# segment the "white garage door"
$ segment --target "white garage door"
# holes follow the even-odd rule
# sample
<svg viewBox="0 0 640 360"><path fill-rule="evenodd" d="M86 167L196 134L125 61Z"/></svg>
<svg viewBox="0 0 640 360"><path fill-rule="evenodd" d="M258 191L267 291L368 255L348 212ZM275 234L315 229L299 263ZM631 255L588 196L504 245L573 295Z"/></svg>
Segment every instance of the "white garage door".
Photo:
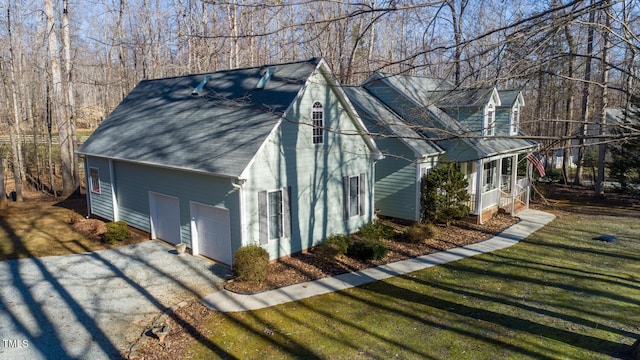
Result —
<svg viewBox="0 0 640 360"><path fill-rule="evenodd" d="M195 227L194 241L198 244L199 253L205 256L220 262L231 265L232 263L231 245L230 222L229 211L224 208L192 203L193 220Z"/></svg>
<svg viewBox="0 0 640 360"><path fill-rule="evenodd" d="M180 235L180 222L179 199L177 198L156 193L150 193L150 211L152 235L155 238L163 240L173 244L178 244L181 242Z"/></svg>

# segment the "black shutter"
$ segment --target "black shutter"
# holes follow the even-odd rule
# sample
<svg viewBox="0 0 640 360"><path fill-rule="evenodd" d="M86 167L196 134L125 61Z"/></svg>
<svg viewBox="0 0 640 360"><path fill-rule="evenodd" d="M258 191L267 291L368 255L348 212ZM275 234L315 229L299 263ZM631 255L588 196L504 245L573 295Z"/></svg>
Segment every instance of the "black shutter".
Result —
<svg viewBox="0 0 640 360"><path fill-rule="evenodd" d="M365 209L366 193L365 188L366 190L366 178L365 173L361 173L359 176L359 191L360 189L359 198L359 213L360 215L364 215Z"/></svg>
<svg viewBox="0 0 640 360"><path fill-rule="evenodd" d="M343 216L344 220L350 219L349 218L349 177L344 175L343 180Z"/></svg>
<svg viewBox="0 0 640 360"><path fill-rule="evenodd" d="M260 244L267 244L269 239L268 226L268 210L267 195L267 191L260 191L258 194L258 204L259 210L258 208L259 218L259 240Z"/></svg>
<svg viewBox="0 0 640 360"><path fill-rule="evenodd" d="M287 238L291 236L291 206L290 202L291 198L291 187L289 186L283 189L283 195L282 199L283 203L283 238Z"/></svg>

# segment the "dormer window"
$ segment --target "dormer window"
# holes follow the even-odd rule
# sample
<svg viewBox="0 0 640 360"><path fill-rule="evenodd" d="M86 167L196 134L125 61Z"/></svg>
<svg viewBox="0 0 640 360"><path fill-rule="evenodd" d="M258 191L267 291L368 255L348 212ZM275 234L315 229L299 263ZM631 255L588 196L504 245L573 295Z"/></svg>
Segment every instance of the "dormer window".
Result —
<svg viewBox="0 0 640 360"><path fill-rule="evenodd" d="M323 120L324 114L323 107L320 102L315 102L312 107L312 140L313 144L322 144L324 135L323 134L324 118Z"/></svg>
<svg viewBox="0 0 640 360"><path fill-rule="evenodd" d="M510 124L510 135L517 135L519 131L520 119L520 110L518 105L515 105L511 113Z"/></svg>
<svg viewBox="0 0 640 360"><path fill-rule="evenodd" d="M495 104L491 101L485 108L484 114L483 135L486 136L495 136L495 129L496 125L495 120Z"/></svg>

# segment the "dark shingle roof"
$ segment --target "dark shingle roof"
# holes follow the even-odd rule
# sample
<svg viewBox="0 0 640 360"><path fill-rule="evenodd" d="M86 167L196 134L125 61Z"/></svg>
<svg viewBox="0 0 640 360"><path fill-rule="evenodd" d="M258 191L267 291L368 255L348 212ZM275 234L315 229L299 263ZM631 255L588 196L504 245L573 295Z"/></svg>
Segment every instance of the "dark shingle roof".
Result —
<svg viewBox="0 0 640 360"><path fill-rule="evenodd" d="M501 100L501 106L504 107L512 107L518 99L518 95L522 93L521 92L520 90L498 90L499 96Z"/></svg>
<svg viewBox="0 0 640 360"><path fill-rule="evenodd" d="M503 137L484 137L474 136L474 131L466 126L443 110L450 106L476 106L489 99L493 92L493 89L452 90L451 84L443 80L402 75L378 74L373 75L364 86L374 85L377 80L389 85L408 98L416 109L412 112L427 114L430 119L429 124L441 130L425 128L424 134L429 138L433 138L436 144L447 151L443 157L446 160L461 162L477 160L497 155L533 149L537 146L536 142L523 139ZM405 121L424 125L425 119L406 118ZM440 93L450 94L449 100L444 101ZM438 91L437 85L442 85L445 89ZM460 100L460 105L455 104L454 99Z"/></svg>
<svg viewBox="0 0 640 360"><path fill-rule="evenodd" d="M356 109L361 119L363 119L371 132L378 132L371 127L383 127L387 129L389 133L385 135L396 136L408 146L413 151L421 156L435 155L440 154L444 151L439 147L414 130L397 115L367 90L361 87L344 87L345 92ZM380 135L384 135L374 133L372 136Z"/></svg>
<svg viewBox="0 0 640 360"><path fill-rule="evenodd" d="M78 152L83 154L233 177L240 175L276 124L294 100L304 84L320 63L320 59L313 59L308 61L177 77L142 81L138 84L81 147ZM274 72L264 89L254 89L262 76L270 68L275 68ZM208 74L210 78L198 95L192 95L192 91L204 80Z"/></svg>

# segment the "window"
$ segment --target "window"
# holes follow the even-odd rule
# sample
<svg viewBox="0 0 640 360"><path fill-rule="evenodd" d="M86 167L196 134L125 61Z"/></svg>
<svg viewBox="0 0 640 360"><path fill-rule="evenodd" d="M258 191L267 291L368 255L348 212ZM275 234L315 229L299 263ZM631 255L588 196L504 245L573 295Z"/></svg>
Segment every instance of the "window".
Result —
<svg viewBox="0 0 640 360"><path fill-rule="evenodd" d="M97 168L90 168L90 180L91 192L92 192L100 194L100 188L99 169Z"/></svg>
<svg viewBox="0 0 640 360"><path fill-rule="evenodd" d="M345 219L355 216L364 214L364 196L365 174L364 173L354 176L346 176L343 178L344 202L344 215Z"/></svg>
<svg viewBox="0 0 640 360"><path fill-rule="evenodd" d="M484 172L483 191L489 191L495 189L497 186L497 176L496 171L497 161L493 160L495 161L488 162L484 164Z"/></svg>
<svg viewBox="0 0 640 360"><path fill-rule="evenodd" d="M491 136L495 135L495 106L492 101L485 107L485 117L483 129L483 136Z"/></svg>
<svg viewBox="0 0 640 360"><path fill-rule="evenodd" d="M269 239L277 239L283 237L283 203L282 190L276 190L278 191L268 192L268 207L269 229Z"/></svg>
<svg viewBox="0 0 640 360"><path fill-rule="evenodd" d="M520 115L519 108L516 107L512 112L511 116L511 120L510 135L517 135L519 131Z"/></svg>
<svg viewBox="0 0 640 360"><path fill-rule="evenodd" d="M260 244L266 244L271 240L290 237L291 233L290 196L291 187L287 187L271 191L262 191L258 192L259 234L259 240Z"/></svg>
<svg viewBox="0 0 640 360"><path fill-rule="evenodd" d="M318 102L314 102L312 109L312 125L313 129L312 140L313 144L323 144L323 117L324 113L322 104Z"/></svg>

